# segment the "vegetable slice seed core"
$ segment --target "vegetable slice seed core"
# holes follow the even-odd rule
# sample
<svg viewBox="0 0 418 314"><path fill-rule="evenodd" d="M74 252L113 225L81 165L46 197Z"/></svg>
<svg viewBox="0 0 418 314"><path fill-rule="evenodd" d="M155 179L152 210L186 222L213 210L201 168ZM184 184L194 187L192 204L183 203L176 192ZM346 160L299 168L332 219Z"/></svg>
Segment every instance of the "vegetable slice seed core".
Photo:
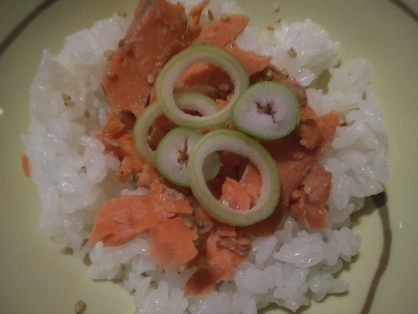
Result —
<svg viewBox="0 0 418 314"><path fill-rule="evenodd" d="M233 226L245 226L253 224L266 218L272 214L278 203L280 195L280 181L279 174L276 163L266 149L254 140L243 134L237 131L229 130L215 130L203 136L196 144L193 149L189 158L188 170L190 187L193 193L200 203L211 216L220 221ZM202 169L205 158L212 153L221 150L230 151L248 158L258 169L261 175L262 181L262 185L258 201L251 209L244 211L235 210L215 198L210 191L205 181Z"/></svg>
<svg viewBox="0 0 418 314"><path fill-rule="evenodd" d="M268 140L278 139L287 135L294 129L299 120L299 105L295 93L283 83L275 82L260 82L251 86L240 95L233 106L231 114L231 119L235 127L240 131L261 139Z"/></svg>
<svg viewBox="0 0 418 314"><path fill-rule="evenodd" d="M172 130L166 134L157 147L155 154L155 159L156 165L160 173L168 180L180 186L189 186L188 163L191 151L198 140L204 136L202 134L192 129L181 127L179 127ZM219 155L216 153L212 153L204 160L204 180L206 181L212 180L217 174L221 166Z"/></svg>

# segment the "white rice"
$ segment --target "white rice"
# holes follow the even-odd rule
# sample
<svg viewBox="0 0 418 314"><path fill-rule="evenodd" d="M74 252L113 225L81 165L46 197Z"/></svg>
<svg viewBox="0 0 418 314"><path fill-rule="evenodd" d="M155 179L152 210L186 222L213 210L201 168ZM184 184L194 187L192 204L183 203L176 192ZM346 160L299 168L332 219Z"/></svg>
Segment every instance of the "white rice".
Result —
<svg viewBox="0 0 418 314"><path fill-rule="evenodd" d="M147 256L149 237L142 235L119 247L103 247L101 242L91 249L86 242L93 224L95 213L106 200L121 194L146 194L146 189L137 189L134 183L121 184L113 182L112 175L119 165L119 161L105 153L103 144L93 136L106 124L106 111L110 106L99 85L105 63L104 51L115 48L129 26L129 19L115 14L111 18L96 22L91 29L85 29L66 38L63 50L55 57L46 49L30 90L30 113L31 121L28 133L23 136L25 151L30 160L32 178L37 187L42 206L39 227L45 235L71 248L76 256L81 258L88 254L94 266L91 275L93 279L107 279L122 278L126 289L135 292L136 313L254 313L271 302L295 311L301 306L322 300L326 294L346 292L349 284L333 277L359 250L361 238L350 231L350 214L363 206L365 197L380 192L389 178L386 126L382 119L370 82L371 64L362 58L354 60L337 69L339 43L328 38L326 31L309 20L291 24L281 23L271 31L260 31L250 25L236 41L241 48L273 56L273 64L288 71L291 77L307 88L308 102L319 116L332 109L340 110L345 120L354 122L349 126L338 128L331 149L319 162L333 174L331 194L329 200L329 226L323 230L307 228L289 216L285 217L275 234L269 237L256 239L248 259L240 265L233 279L220 285L219 289L208 295L184 299L182 288L193 270L187 270L180 274L171 269L161 274ZM223 12L230 13L240 11L235 1L212 1L209 8L216 18ZM315 88L316 80L325 69L331 74L327 93ZM63 106L62 93L70 96L75 106ZM198 0L183 0L186 10ZM296 51L296 58L289 57L288 52L291 47ZM202 23L208 23L207 9L203 12Z"/></svg>

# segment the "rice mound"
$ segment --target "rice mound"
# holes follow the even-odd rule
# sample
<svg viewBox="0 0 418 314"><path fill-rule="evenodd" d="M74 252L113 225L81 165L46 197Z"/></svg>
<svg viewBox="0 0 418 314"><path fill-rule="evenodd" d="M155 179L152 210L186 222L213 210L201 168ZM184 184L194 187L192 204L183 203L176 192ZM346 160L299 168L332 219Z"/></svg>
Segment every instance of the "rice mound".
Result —
<svg viewBox="0 0 418 314"><path fill-rule="evenodd" d="M106 112L110 106L99 84L106 59L103 52L114 48L123 37L130 23L129 18L115 14L110 18L96 22L91 29L84 29L66 38L62 51L55 57L46 49L30 89L30 126L27 134L22 136L26 154L30 158L32 179L36 184L42 207L39 226L44 235L71 248L75 256L82 258L88 254L93 264L92 279L122 279L126 290L135 292L136 313L257 313L257 309L275 303L293 311L314 301L321 301L328 293L341 293L348 290L349 284L333 276L359 251L361 239L350 230L350 214L363 207L365 197L380 192L389 178L386 126L380 114L370 81L372 65L364 59L353 60L341 68L337 67L339 43L329 39L327 32L310 20L289 24L282 22L272 30L259 30L250 25L235 41L240 48L273 56L272 63L279 68L288 70L290 76L307 88L308 102L317 114L321 115L332 109L338 109L347 123L345 127L338 127L332 147L319 163L333 174L331 193L328 203L329 215L329 226L322 230L307 228L288 215L284 218L275 234L269 237L255 239L249 258L239 266L233 279L222 283L217 290L207 295L184 299L182 288L193 270L186 270L180 274L170 269L162 274L147 257L149 247L148 236L142 235L119 247L103 247L101 241L92 248L86 243L94 221L95 213L106 200L121 194L147 194L147 189L138 189L134 183L119 184L113 181L112 176L120 161L105 153L103 144L95 138L95 133L106 124ZM213 1L203 12L202 23L208 23L207 10L211 10L215 18L222 13L232 13L240 10L234 1ZM326 92L315 87L318 77L324 71L329 71L331 76ZM199 1L193 0L182 0L186 10ZM63 105L63 94L70 96L71 103ZM296 57L292 58L288 53L290 47L296 51Z"/></svg>

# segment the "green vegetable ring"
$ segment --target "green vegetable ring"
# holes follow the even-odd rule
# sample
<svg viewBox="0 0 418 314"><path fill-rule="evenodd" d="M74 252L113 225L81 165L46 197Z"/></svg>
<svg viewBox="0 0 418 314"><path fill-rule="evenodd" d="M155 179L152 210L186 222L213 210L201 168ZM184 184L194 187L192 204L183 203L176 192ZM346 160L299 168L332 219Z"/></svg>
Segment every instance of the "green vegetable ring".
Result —
<svg viewBox="0 0 418 314"><path fill-rule="evenodd" d="M148 133L150 128L156 119L163 113L159 101L154 101L143 110L137 119L133 131L135 147L139 156L142 160L155 167L155 152L150 147L148 143ZM193 110L198 112L205 116L214 114L219 111L219 109L215 101L208 97L202 94L193 92L183 92L174 94L174 97L178 106L182 110Z"/></svg>
<svg viewBox="0 0 418 314"><path fill-rule="evenodd" d="M266 140L278 139L287 135L294 129L299 120L299 104L296 96L292 89L280 82L260 82L251 86L240 95L233 106L231 114L231 119L236 129L255 137Z"/></svg>
<svg viewBox="0 0 418 314"><path fill-rule="evenodd" d="M157 147L155 155L156 164L159 171L165 178L174 183L181 186L189 186L188 171L187 171L189 155L198 140L204 136L202 134L190 128L179 127L172 130L166 134ZM204 180L213 180L219 171L221 164L219 156L215 151L205 159L203 164Z"/></svg>
<svg viewBox="0 0 418 314"><path fill-rule="evenodd" d="M249 75L242 63L233 55L224 49L213 45L200 45L198 46L193 46L182 51L170 59L162 69L157 79L156 83L157 99L161 102L162 108L165 114L171 121L180 126L185 126L196 129L209 128L217 128L222 125L229 119L232 106L239 94L249 86ZM188 68L192 65L200 62L212 64L219 67L229 75L234 87L233 94L227 106L213 115L200 117L187 114L179 109L173 96L174 85L179 76Z"/></svg>
<svg viewBox="0 0 418 314"><path fill-rule="evenodd" d="M210 132L202 137L195 145L189 157L188 166L188 171L189 183L194 195L206 211L212 216L218 220L233 226L245 226L253 224L266 218L272 214L279 201L280 193L280 181L279 174L276 163L266 149L257 142L242 133L235 131L222 129ZM203 170L205 158L214 152L221 150L227 150L241 155L248 158L258 169L261 175L262 181L262 185L258 202L251 209L243 211L235 210L217 200L212 194L208 188L205 181Z"/></svg>

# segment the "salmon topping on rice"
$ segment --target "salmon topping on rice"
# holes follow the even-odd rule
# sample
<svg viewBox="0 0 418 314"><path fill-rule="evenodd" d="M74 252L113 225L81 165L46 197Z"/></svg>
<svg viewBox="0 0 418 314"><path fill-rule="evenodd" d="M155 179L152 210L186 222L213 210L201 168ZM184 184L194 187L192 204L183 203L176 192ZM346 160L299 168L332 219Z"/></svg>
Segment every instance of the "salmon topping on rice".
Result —
<svg viewBox="0 0 418 314"><path fill-rule="evenodd" d="M369 62L360 58L340 67L338 52L340 43L329 38L327 32L309 20L289 24L285 21L260 29L240 10L235 0L139 0L132 19L120 13L66 38L63 50L56 57L46 50L30 90L30 129L22 138L25 146L20 162L23 171L37 186L42 208L39 226L46 235L66 245L79 257L90 256L93 279L120 279L127 290L135 293L136 312L191 313L205 312L252 313L271 302L295 312L314 301L319 302L329 293L346 292L349 285L336 275L359 251L360 237L350 230L351 214L363 206L365 197L381 192L389 177L386 128L377 108L370 77Z"/></svg>
<svg viewBox="0 0 418 314"><path fill-rule="evenodd" d="M106 202L97 213L89 242L92 246L101 240L105 246L121 245L143 233L151 235L149 257L160 268L189 267L195 269L185 286L184 295L188 296L210 293L219 281L230 279L238 266L248 255L251 245L251 236L267 236L274 233L286 211L308 226L323 228L327 227L327 211L325 206L330 192L331 174L315 162L326 152L333 138L340 119L338 111L318 118L307 102L306 93L303 87L270 65L271 58L238 48L233 42L249 23L249 17L242 15L232 15L214 22L203 30L199 24L200 15L209 1L204 1L192 9L186 19L183 7L158 0L151 5L146 1L141 1L125 39L127 43L117 49L116 53L108 62L102 82L102 86L114 110L109 112L108 122L98 137L105 145L106 151L121 161L116 181L125 182L131 174L138 186L150 189L149 195L119 196ZM202 42L222 47L240 60L251 77L251 83L272 80L282 82L295 91L301 109L300 120L296 129L283 139L262 143L275 160L281 177L280 200L274 213L266 219L248 227L235 227L226 225L209 216L202 207L197 211L193 211L191 206L195 200L191 192L167 182L157 170L140 159L135 149L132 130L135 119L150 102L158 98L152 83L164 65L172 56L192 43L195 38ZM219 174L209 185L212 192L220 201L235 210L245 211L250 209L258 202L262 181L259 171L253 164L238 156L225 151L221 153L223 165ZM218 67L204 63L196 63L185 71L176 81L176 90L189 90L200 91L211 97L223 108L228 102L228 98L233 86L229 76ZM154 123L149 139L151 145L155 148L162 136L176 126L162 115ZM181 200L174 199L163 190L168 186L191 196ZM109 71L116 76L108 76Z"/></svg>

